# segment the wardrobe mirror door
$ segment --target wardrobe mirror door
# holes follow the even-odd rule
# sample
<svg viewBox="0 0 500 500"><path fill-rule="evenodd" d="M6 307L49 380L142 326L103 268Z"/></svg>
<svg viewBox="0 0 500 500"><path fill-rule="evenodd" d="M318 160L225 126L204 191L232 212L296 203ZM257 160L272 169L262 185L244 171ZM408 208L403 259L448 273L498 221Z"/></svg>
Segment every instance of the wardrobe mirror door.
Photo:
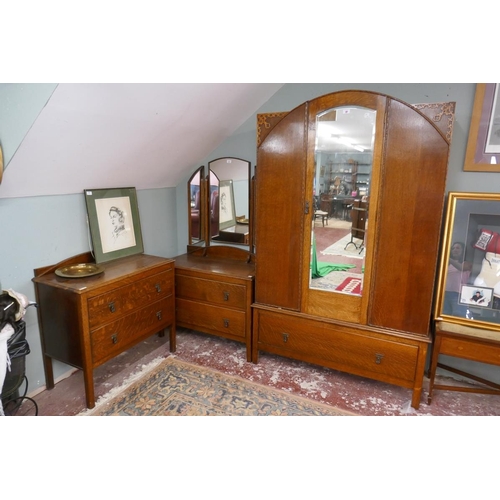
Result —
<svg viewBox="0 0 500 500"><path fill-rule="evenodd" d="M376 111L363 107L346 105L321 112L316 117L315 168L313 183L313 202L311 267L310 288L357 295L362 295L365 246L368 232L370 189L375 131Z"/></svg>
<svg viewBox="0 0 500 500"><path fill-rule="evenodd" d="M203 245L204 243L203 231L204 227L204 222L205 204L203 198L202 192L203 166L196 170L189 180L187 188L188 190L188 214L189 236L189 244L194 245Z"/></svg>
<svg viewBox="0 0 500 500"><path fill-rule="evenodd" d="M235 157L224 157L209 162L209 187L208 191L210 218L210 240L217 243L243 245L249 246L250 212L250 197L249 193L250 173L250 162Z"/></svg>

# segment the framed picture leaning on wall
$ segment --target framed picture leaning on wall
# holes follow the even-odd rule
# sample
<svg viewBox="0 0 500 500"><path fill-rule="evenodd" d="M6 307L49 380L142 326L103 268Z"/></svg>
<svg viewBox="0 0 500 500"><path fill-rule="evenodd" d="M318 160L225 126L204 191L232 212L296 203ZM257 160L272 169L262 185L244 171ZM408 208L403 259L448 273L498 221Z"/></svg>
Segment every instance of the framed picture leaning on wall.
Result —
<svg viewBox="0 0 500 500"><path fill-rule="evenodd" d="M500 331L500 193L469 193L449 192L444 234L440 259L435 317L453 323L469 326L481 326Z"/></svg>
<svg viewBox="0 0 500 500"><path fill-rule="evenodd" d="M132 186L124 188L94 189L85 189L84 193L87 210L89 229L91 237L94 257L97 264L130 255L139 254L144 252L136 191Z"/></svg>
<svg viewBox="0 0 500 500"><path fill-rule="evenodd" d="M464 167L464 171L500 172L500 99L499 97L500 85L496 83L477 83L476 87L474 103L470 126Z"/></svg>

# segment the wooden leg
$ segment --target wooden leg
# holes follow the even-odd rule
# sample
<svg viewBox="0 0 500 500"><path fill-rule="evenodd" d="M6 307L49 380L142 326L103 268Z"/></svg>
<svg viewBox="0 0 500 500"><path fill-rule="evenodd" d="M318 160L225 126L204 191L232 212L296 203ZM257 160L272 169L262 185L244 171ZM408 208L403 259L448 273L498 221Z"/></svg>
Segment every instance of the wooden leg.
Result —
<svg viewBox="0 0 500 500"><path fill-rule="evenodd" d="M44 367L46 383L46 388L49 390L54 388L54 380L53 371L52 358L46 355L44 355L43 359L44 363Z"/></svg>
<svg viewBox="0 0 500 500"><path fill-rule="evenodd" d="M416 409L419 409L422 391L422 387L425 369L425 366L427 354L427 344L419 348L419 352L415 374L415 381L413 389L412 399L411 406Z"/></svg>
<svg viewBox="0 0 500 500"><path fill-rule="evenodd" d="M442 337L437 333L434 342L430 367L429 376L430 381L429 382L429 388L427 404L430 405L432 400L432 394L434 386L435 377L438 363L439 351L440 353L441 339Z"/></svg>
<svg viewBox="0 0 500 500"><path fill-rule="evenodd" d="M94 408L95 404L94 381L93 380L93 369L87 370L84 369L83 372L84 376L84 380L86 399L87 408L91 409Z"/></svg>

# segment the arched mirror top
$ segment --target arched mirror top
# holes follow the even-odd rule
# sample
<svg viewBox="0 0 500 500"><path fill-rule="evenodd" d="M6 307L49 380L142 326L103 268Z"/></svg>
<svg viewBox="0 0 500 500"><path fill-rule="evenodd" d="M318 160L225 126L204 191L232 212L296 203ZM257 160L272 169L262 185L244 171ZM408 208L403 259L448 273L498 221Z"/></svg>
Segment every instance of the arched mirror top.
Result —
<svg viewBox="0 0 500 500"><path fill-rule="evenodd" d="M353 295L361 295L363 288L363 276L365 261L365 246L367 238L371 179L372 173L376 118L377 111L368 107L356 105L342 105L316 112L315 125L313 194L314 210L312 224L312 243L310 288Z"/></svg>
<svg viewBox="0 0 500 500"><path fill-rule="evenodd" d="M209 173L209 183L208 195L210 219L210 242L218 244L233 244L249 246L250 242L250 183L251 165L249 161L233 157L222 157L208 163Z"/></svg>
<svg viewBox="0 0 500 500"><path fill-rule="evenodd" d="M193 174L188 181L188 207L189 241L189 245L203 245L205 241L203 236L204 224L204 208L202 192L202 188L204 173L204 167L200 166Z"/></svg>

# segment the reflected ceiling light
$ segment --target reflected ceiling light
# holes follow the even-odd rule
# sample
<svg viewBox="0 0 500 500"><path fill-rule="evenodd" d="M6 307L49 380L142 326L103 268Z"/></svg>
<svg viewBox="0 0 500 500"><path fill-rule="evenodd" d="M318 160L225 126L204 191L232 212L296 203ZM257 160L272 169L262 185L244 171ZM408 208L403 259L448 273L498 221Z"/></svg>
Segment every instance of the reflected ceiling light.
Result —
<svg viewBox="0 0 500 500"><path fill-rule="evenodd" d="M332 138L338 142L354 149L361 152L364 152L365 148L361 147L362 146L352 144L352 143L345 138L340 136L336 136L332 135Z"/></svg>

